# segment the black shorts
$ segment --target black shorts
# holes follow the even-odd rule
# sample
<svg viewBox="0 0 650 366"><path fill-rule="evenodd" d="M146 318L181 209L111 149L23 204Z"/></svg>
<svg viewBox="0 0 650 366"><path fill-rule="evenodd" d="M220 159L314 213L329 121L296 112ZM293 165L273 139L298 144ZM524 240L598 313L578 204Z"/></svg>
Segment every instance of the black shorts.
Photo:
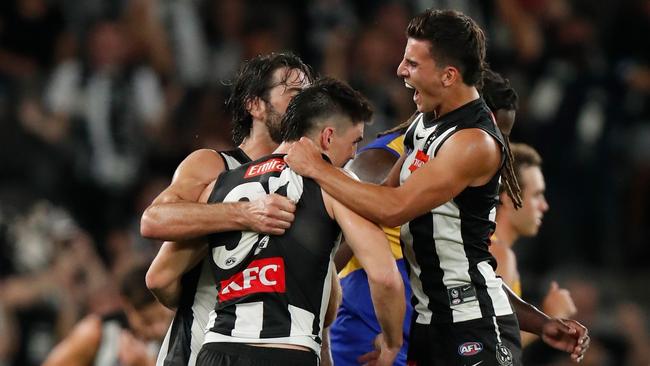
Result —
<svg viewBox="0 0 650 366"><path fill-rule="evenodd" d="M214 365L225 366L318 366L318 358L314 352L290 349L250 346L245 344L224 342L222 343L208 343L203 345L197 357L196 366L212 366Z"/></svg>
<svg viewBox="0 0 650 366"><path fill-rule="evenodd" d="M504 316L479 319L456 323L423 325L414 322L411 327L407 366L415 366L517 366L521 366L521 346L518 322L515 315Z"/></svg>

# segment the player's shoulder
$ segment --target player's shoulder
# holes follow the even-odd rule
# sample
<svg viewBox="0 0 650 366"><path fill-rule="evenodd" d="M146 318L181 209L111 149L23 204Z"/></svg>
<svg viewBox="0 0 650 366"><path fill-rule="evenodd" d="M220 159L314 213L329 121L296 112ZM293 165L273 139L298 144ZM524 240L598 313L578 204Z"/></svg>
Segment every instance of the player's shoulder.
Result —
<svg viewBox="0 0 650 366"><path fill-rule="evenodd" d="M466 128L453 133L445 143L440 146L440 154L446 151L454 156L459 157L479 158L478 161L485 161L493 157L497 163L500 161L501 148L499 144L490 133L480 128Z"/></svg>
<svg viewBox="0 0 650 366"><path fill-rule="evenodd" d="M220 173L224 170L225 166L223 159L219 153L214 150L208 149L201 149L193 152L186 157L179 165L174 176L174 180L185 179L185 178L202 181L209 182L217 178Z"/></svg>
<svg viewBox="0 0 650 366"><path fill-rule="evenodd" d="M212 161L222 161L220 153L212 149L198 149L189 154L184 160L183 163L193 163L200 162L202 163Z"/></svg>

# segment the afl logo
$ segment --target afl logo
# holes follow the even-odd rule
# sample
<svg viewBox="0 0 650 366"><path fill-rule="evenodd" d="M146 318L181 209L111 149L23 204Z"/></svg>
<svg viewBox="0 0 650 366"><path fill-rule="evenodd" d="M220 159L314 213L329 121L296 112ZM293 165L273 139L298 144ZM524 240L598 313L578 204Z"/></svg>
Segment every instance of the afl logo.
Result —
<svg viewBox="0 0 650 366"><path fill-rule="evenodd" d="M237 260L237 258L235 257L229 257L225 262L225 264L226 266L230 266L234 264Z"/></svg>
<svg viewBox="0 0 650 366"><path fill-rule="evenodd" d="M464 356L471 356L477 354L483 350L483 346L482 343L476 342L468 342L461 344L458 349L458 351L459 355Z"/></svg>

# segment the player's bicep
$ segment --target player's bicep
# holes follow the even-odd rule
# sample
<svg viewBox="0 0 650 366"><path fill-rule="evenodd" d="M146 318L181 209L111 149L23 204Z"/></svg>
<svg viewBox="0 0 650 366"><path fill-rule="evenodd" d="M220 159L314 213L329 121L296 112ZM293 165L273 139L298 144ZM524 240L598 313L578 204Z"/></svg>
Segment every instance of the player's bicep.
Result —
<svg viewBox="0 0 650 366"><path fill-rule="evenodd" d="M423 166L414 171L397 192L400 202L403 202L409 219L416 217L452 199L468 187L487 183L497 171L500 165L500 152L495 140L484 131L477 129L466 129L453 134L441 147L434 158L430 158Z"/></svg>
<svg viewBox="0 0 650 366"><path fill-rule="evenodd" d="M346 241L361 264L367 272L390 264L393 259L388 242L384 233L378 226L349 209L337 201L332 200L332 207L334 218L340 226Z"/></svg>
<svg viewBox="0 0 650 366"><path fill-rule="evenodd" d="M197 202L202 193L206 187L218 178L219 174L224 171L225 165L223 160L218 153L212 150L204 149L193 152L179 164L175 172L170 185L154 200L154 204L161 203L188 202Z"/></svg>

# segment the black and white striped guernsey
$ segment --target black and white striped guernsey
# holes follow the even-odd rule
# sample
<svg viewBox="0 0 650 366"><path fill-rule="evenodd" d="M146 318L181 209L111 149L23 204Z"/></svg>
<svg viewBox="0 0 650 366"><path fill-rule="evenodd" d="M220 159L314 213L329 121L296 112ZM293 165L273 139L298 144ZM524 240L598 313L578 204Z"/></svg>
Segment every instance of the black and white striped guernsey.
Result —
<svg viewBox="0 0 650 366"><path fill-rule="evenodd" d="M181 294L178 309L162 344L157 360L156 366L195 366L196 358L204 340L204 336L207 326L210 311L213 311L216 295L216 291L210 268L210 259L207 257L181 278ZM235 169L241 165L251 161L250 159L240 148L229 151L219 152L224 162L225 170Z"/></svg>
<svg viewBox="0 0 650 366"><path fill-rule="evenodd" d="M288 168L284 162L283 155L275 154L244 165L221 175L209 202L227 202L256 199L270 193L276 193L287 197L297 203L294 223L282 236L271 236L250 232L217 233L210 237L212 266L218 290L218 299L214 312L210 313L209 330L205 337L205 342L267 343L301 345L320 355L321 333L331 288L331 260L340 238L340 227L329 217L324 204L321 189L313 180L301 177Z"/></svg>
<svg viewBox="0 0 650 366"><path fill-rule="evenodd" d="M409 265L411 283L413 291L416 322L422 324L463 322L474 319L513 314L512 309L500 279L495 275L496 261L488 251L489 237L494 232L499 176L498 172L486 185L475 187L468 187L451 200L412 220L401 227L401 240L404 253ZM482 99L477 99L437 119L425 114L418 116L408 129L405 138L405 144L407 156L400 173L400 183L404 182L412 173L431 159L435 159L439 149L450 136L463 129L478 128L488 133L501 145L503 154L504 139L496 126L494 117Z"/></svg>

